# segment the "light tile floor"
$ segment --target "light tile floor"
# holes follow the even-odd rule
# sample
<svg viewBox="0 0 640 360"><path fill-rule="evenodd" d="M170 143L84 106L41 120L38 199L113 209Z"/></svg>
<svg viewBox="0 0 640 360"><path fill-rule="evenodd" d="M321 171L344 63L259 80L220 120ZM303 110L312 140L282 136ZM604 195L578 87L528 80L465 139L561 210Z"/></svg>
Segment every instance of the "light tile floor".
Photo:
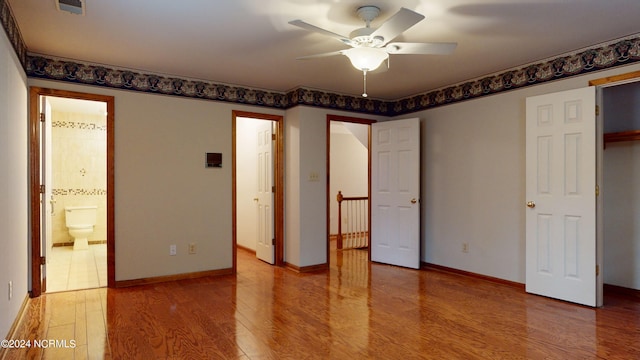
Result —
<svg viewBox="0 0 640 360"><path fill-rule="evenodd" d="M53 247L47 257L47 293L55 292L103 287L107 286L106 244L98 244L96 245L90 245L88 250L73 250L73 246L57 247Z"/></svg>

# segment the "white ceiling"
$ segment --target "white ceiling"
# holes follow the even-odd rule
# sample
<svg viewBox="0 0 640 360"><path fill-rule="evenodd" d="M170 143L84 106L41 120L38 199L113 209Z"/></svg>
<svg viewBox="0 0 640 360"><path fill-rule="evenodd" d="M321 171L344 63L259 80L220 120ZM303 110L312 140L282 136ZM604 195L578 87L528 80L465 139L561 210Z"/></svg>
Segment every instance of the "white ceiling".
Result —
<svg viewBox="0 0 640 360"><path fill-rule="evenodd" d="M640 33L640 0L344 0L86 0L86 16L56 11L55 0L8 0L30 52L168 75L284 92L300 86L359 97L362 92L362 74L354 69L345 56L296 61L301 56L346 49L345 45L334 39L289 25L289 21L299 19L345 36L363 25L354 12L361 5L376 5L382 9L380 17L372 23L373 28L404 6L427 17L395 40L411 42L458 42L454 55L442 56L414 55L391 55L389 71L369 74L367 88L371 98L394 100L429 91L634 34Z"/></svg>

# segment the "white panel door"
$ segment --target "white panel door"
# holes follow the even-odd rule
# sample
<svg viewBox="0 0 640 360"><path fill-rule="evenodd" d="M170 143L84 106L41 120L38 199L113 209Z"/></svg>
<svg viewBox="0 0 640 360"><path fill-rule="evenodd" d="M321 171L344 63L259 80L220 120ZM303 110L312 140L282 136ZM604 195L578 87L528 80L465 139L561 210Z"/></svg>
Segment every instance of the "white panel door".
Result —
<svg viewBox="0 0 640 360"><path fill-rule="evenodd" d="M41 207L40 212L40 230L41 256L45 258L48 256L52 240L52 221L51 217L53 202L51 180L52 179L51 162L52 157L51 152L51 113L50 106L45 96L39 96L39 113L43 116L45 121L40 121L40 185L44 187L44 192L41 191L40 198L40 203ZM46 262L41 266L42 292L46 292L47 267Z"/></svg>
<svg viewBox="0 0 640 360"><path fill-rule="evenodd" d="M526 291L531 293L596 307L596 150L595 87L580 89L527 98L526 105Z"/></svg>
<svg viewBox="0 0 640 360"><path fill-rule="evenodd" d="M273 188L273 157L272 122L265 120L256 120L257 150L257 181L256 212L258 228L256 250L256 256L260 259L271 264L275 263L274 227Z"/></svg>
<svg viewBox="0 0 640 360"><path fill-rule="evenodd" d="M52 222L52 216L54 215L55 205L55 200L52 191L53 187L52 182L53 165L52 156L52 112L51 105L48 99L45 102L45 117L46 121L43 125L45 129L44 142L41 146L45 154L43 155L44 163L42 167L45 174L44 182L45 186L45 194L44 199L46 199L45 204L46 208L45 211L47 215L45 219L47 252L49 252L53 245Z"/></svg>
<svg viewBox="0 0 640 360"><path fill-rule="evenodd" d="M420 206L419 202L420 188L420 127L419 118L376 123L372 124L372 140L371 219L371 257L372 261L418 269L420 265Z"/></svg>

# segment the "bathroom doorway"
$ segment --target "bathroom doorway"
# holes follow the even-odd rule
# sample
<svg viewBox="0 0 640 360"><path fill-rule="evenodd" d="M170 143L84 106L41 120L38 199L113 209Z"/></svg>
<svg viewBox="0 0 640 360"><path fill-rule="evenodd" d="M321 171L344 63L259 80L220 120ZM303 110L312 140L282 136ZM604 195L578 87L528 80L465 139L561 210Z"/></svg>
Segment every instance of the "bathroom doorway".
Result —
<svg viewBox="0 0 640 360"><path fill-rule="evenodd" d="M32 212L32 297L44 292L54 292L110 286L115 282L113 230L113 120L114 102L113 97L31 87L30 95Z"/></svg>

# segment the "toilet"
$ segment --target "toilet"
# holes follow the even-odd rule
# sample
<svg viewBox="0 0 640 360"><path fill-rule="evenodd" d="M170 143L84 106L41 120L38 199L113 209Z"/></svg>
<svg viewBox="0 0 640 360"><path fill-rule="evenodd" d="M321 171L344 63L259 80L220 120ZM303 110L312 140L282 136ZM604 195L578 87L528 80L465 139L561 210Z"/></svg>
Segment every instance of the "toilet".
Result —
<svg viewBox="0 0 640 360"><path fill-rule="evenodd" d="M88 237L93 234L95 223L96 225L97 211L97 206L69 206L65 208L65 222L70 235L74 238L74 250L84 250L88 249Z"/></svg>

